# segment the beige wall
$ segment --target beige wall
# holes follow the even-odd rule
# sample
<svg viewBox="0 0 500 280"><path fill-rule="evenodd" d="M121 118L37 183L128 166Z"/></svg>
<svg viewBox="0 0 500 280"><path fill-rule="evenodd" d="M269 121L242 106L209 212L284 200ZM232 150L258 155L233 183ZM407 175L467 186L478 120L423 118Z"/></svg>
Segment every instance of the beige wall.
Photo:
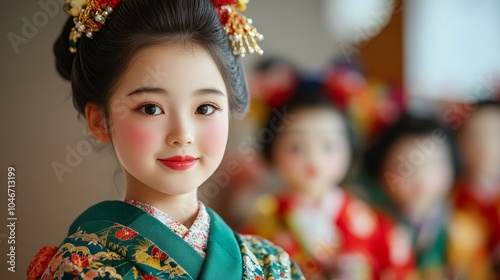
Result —
<svg viewBox="0 0 500 280"><path fill-rule="evenodd" d="M61 28L66 16L62 11L47 16L47 21L43 23L43 10L37 1L4 1L0 19L1 76L0 115L1 124L0 141L1 152L0 177L2 189L0 193L0 279L25 279L25 272L29 261L41 245L58 245L62 240L71 221L84 209L94 203L106 199L118 199L119 195L114 185L114 175L117 165L113 157L104 151L96 151L95 147L82 133L85 126L78 118L70 99L70 86L55 73L52 45ZM246 14L253 18L256 25L266 37L262 45L267 54L278 54L291 57L302 66L314 67L329 59L334 51L334 44L326 34L320 18L321 1L287 0L252 0ZM10 164L16 168L16 274L6 271L7 237L6 219L7 211L7 168ZM7 36L11 32L22 36L23 16L32 22L35 14L38 18L40 26L26 44L18 45L19 51L15 52ZM75 163L71 173L64 173L60 182L53 170L52 163L58 162L67 166L68 149L75 151L79 148L92 147L90 154L81 157L81 162ZM254 62L256 58L244 59L247 66Z"/></svg>

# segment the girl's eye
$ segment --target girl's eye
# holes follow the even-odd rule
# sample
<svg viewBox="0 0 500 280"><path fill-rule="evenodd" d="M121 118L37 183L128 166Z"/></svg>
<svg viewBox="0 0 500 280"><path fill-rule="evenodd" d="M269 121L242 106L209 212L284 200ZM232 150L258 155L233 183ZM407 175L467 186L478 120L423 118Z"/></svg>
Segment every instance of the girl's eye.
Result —
<svg viewBox="0 0 500 280"><path fill-rule="evenodd" d="M196 113L198 114L205 115L211 115L215 113L216 111L220 110L220 109L213 105L209 104L203 104L196 109Z"/></svg>
<svg viewBox="0 0 500 280"><path fill-rule="evenodd" d="M158 106L153 104L146 104L141 106L137 109L141 112L147 115L153 116L154 115L158 115L163 113L162 109Z"/></svg>

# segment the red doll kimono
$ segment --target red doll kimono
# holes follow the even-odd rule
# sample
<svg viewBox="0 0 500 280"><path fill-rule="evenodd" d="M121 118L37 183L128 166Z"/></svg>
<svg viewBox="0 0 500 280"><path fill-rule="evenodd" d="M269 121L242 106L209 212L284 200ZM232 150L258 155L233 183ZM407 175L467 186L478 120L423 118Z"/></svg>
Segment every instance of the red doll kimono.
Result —
<svg viewBox="0 0 500 280"><path fill-rule="evenodd" d="M451 222L451 237L449 249L449 255L451 263L456 270L458 275L462 275L468 279L498 279L500 276L499 270L500 260L500 193L496 195L486 195L482 193L470 183L462 179L457 185L454 195L454 202L455 210Z"/></svg>
<svg viewBox="0 0 500 280"><path fill-rule="evenodd" d="M325 195L315 208L300 198L289 195L280 195L276 197L264 196L258 202L258 213L253 221L245 227L243 231L260 235L273 241L287 251L299 266L307 279L413 279L414 263L414 258L411 246L411 237L403 228L398 227L387 218L373 211L362 201L340 189L336 188Z"/></svg>

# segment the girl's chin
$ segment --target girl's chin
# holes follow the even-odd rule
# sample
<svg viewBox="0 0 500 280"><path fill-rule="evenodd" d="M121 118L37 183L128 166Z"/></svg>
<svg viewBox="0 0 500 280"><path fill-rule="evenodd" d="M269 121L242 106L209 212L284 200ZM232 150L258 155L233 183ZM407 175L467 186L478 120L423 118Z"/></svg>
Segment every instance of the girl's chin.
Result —
<svg viewBox="0 0 500 280"><path fill-rule="evenodd" d="M180 190L164 189L158 190L158 196L167 196L165 197L179 196L186 195L197 191L197 188L192 188L194 189L184 189Z"/></svg>

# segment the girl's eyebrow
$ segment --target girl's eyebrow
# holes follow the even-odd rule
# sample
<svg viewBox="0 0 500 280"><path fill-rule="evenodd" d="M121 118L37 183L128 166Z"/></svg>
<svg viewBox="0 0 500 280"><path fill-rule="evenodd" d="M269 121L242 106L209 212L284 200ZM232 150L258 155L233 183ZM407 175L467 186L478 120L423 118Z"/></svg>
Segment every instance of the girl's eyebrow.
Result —
<svg viewBox="0 0 500 280"><path fill-rule="evenodd" d="M129 96L146 93L154 93L163 94L167 94L166 90L165 90L162 88L144 87L140 87L129 93L127 96Z"/></svg>
<svg viewBox="0 0 500 280"><path fill-rule="evenodd" d="M221 91L217 89L213 88L202 88L204 89L199 89L194 92L193 95L196 96L201 96L209 94L212 94L224 96L226 95Z"/></svg>
<svg viewBox="0 0 500 280"><path fill-rule="evenodd" d="M126 95L129 96L136 95L146 93L151 93L162 94L167 95L168 93L165 89L161 88L147 87L141 87L134 90ZM199 89L193 92L194 97L195 96L201 96L211 94L212 94L224 96L226 95L221 91L217 89L213 88L202 88L204 89Z"/></svg>

